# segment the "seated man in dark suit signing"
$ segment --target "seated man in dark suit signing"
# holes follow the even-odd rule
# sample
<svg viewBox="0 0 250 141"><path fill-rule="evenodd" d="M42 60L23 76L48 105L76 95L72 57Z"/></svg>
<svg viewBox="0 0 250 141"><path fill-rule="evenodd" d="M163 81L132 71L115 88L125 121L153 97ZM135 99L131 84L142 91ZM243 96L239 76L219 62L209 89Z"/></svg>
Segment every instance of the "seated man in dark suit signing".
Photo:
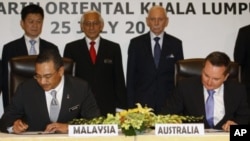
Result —
<svg viewBox="0 0 250 141"><path fill-rule="evenodd" d="M200 77L196 77L185 79L179 82L174 94L170 99L168 99L165 106L162 110L162 114L179 114L193 116L204 116L204 121L205 128L209 128L222 129L225 131L230 131L230 125L243 124L247 124L250 113L249 112L248 105L246 97L246 91L245 86L233 80L227 80L229 74L230 66L231 62L229 57L225 53L219 52L213 52L207 56L205 60L201 78Z"/></svg>
<svg viewBox="0 0 250 141"><path fill-rule="evenodd" d="M76 118L82 118L91 119L100 116L100 112L95 100L94 96L91 90L86 81L70 76L64 75L64 69L62 57L60 55L59 51L51 50L47 50L40 53L37 58L35 66L35 73L34 78L24 82L18 86L17 90L13 98L11 103L5 111L0 122L0 128L2 132L16 133L20 133L26 131L41 131L50 132L67 133L68 129L68 122ZM55 98L52 94L56 94Z"/></svg>

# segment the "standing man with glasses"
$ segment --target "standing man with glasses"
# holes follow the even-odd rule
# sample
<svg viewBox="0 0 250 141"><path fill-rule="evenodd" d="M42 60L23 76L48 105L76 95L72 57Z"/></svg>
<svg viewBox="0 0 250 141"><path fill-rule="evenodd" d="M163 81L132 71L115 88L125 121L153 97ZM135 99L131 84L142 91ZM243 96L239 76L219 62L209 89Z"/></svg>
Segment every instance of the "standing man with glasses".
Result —
<svg viewBox="0 0 250 141"><path fill-rule="evenodd" d="M160 110L163 105L164 101L171 95L174 88L174 79L175 63L179 60L183 59L182 41L177 38L172 36L168 34L164 31L168 24L169 20L166 11L163 7L159 6L154 6L149 10L148 15L146 22L149 28L150 28L150 32L131 39L128 49L127 74L127 86L128 104L129 108L134 107L136 103L140 103L149 107L153 108L156 115Z"/></svg>
<svg viewBox="0 0 250 141"><path fill-rule="evenodd" d="M101 112L101 116L107 116L107 112L113 114L116 112L116 108L125 109L127 108L126 103L127 103L126 96L125 82L122 61L121 49L119 44L105 39L100 36L104 26L104 22L99 12L95 11L88 11L83 14L80 23L81 29L85 34L86 37L66 44L64 52L64 57L70 58L74 60L76 64L75 71L75 76L83 79L89 82L96 100Z"/></svg>
<svg viewBox="0 0 250 141"><path fill-rule="evenodd" d="M64 75L64 69L62 57L60 55L59 51L51 50L47 50L40 53L37 58L35 62L35 73L34 78L36 79L31 79L19 85L10 105L5 111L0 122L0 128L2 132L15 133L19 133L27 131L44 131L50 133L68 133L68 122L73 120L75 118L80 118L91 119L100 116L100 113L93 94L87 82L81 79L73 77L68 75Z"/></svg>
<svg viewBox="0 0 250 141"><path fill-rule="evenodd" d="M42 31L43 22L44 18L44 12L42 8L38 5L32 5L34 4L26 6L22 9L21 14L21 19L20 24L22 28L24 31L24 35L20 38L15 40L8 43L3 46L2 59L2 63L3 73L1 74L0 75L3 75L3 102L5 109L9 104L9 100L10 102L8 91L8 63L10 59L18 56L31 55L36 55L40 53L40 52L49 48L50 49L58 50L58 47L52 43L42 39L39 37Z"/></svg>

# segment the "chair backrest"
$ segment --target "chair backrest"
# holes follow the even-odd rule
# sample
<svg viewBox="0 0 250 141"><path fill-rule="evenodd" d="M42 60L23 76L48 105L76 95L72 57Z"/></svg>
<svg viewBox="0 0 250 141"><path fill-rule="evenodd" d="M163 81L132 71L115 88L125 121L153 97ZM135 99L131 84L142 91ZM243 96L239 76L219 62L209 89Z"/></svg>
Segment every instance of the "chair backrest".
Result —
<svg viewBox="0 0 250 141"><path fill-rule="evenodd" d="M15 92L18 85L25 80L32 78L34 78L33 77L35 73L35 61L37 57L37 55L33 55L31 56L20 56L12 58L8 63L8 70L9 70L8 74L9 78L8 82L9 90L9 99L10 101ZM73 76L75 75L75 64L73 60L68 58L63 58L64 64L65 74L69 74Z"/></svg>
<svg viewBox="0 0 250 141"><path fill-rule="evenodd" d="M175 64L175 85L177 85L179 80L184 79L190 77L197 76L201 76L201 72L203 67L204 59L205 58L192 58L188 59L180 60ZM232 79L237 81L240 82L241 82L241 75L240 70L241 68L239 64L235 62L231 62L232 64L232 66L230 70L230 74L228 78L228 79Z"/></svg>

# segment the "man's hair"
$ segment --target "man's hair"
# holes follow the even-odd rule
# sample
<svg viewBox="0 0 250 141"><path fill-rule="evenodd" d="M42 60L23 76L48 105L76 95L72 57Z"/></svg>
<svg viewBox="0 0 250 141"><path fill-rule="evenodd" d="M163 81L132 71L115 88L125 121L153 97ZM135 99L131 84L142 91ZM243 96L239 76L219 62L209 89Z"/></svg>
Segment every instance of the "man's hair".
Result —
<svg viewBox="0 0 250 141"><path fill-rule="evenodd" d="M29 5L23 8L21 12L21 16L22 20L26 20L24 19L26 18L28 14L39 14L43 17L41 18L44 18L44 13L43 9L38 5L32 4L30 5Z"/></svg>
<svg viewBox="0 0 250 141"><path fill-rule="evenodd" d="M46 62L53 61L55 69L56 70L58 70L62 65L63 67L63 60L59 52L59 51L52 49L47 49L43 50L43 51L39 53L38 57L36 59L35 63L38 64L36 63L40 64Z"/></svg>
<svg viewBox="0 0 250 141"><path fill-rule="evenodd" d="M231 68L231 63L230 59L228 55L222 52L217 51L210 53L205 59L204 64L204 66L206 62L209 61L213 66L217 66L219 67L223 66L227 68L226 69L224 73L224 75L228 74Z"/></svg>
<svg viewBox="0 0 250 141"><path fill-rule="evenodd" d="M86 12L82 15L81 19L81 23L84 23L85 18L84 20L85 16L86 15L87 15L91 13L96 13L99 17L99 21L102 25L104 22L104 21L101 15L98 11L91 10Z"/></svg>

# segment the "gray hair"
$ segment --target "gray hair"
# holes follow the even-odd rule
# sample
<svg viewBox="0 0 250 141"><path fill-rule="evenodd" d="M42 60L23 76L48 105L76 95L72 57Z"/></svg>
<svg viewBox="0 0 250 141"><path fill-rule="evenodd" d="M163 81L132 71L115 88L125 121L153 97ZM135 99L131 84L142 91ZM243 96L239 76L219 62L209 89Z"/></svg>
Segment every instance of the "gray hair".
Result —
<svg viewBox="0 0 250 141"><path fill-rule="evenodd" d="M104 21L101 15L98 11L91 10L86 12L82 15L81 19L81 23L84 23L85 18L84 20L85 15L92 13L96 13L99 17L99 23L100 21L103 25Z"/></svg>

